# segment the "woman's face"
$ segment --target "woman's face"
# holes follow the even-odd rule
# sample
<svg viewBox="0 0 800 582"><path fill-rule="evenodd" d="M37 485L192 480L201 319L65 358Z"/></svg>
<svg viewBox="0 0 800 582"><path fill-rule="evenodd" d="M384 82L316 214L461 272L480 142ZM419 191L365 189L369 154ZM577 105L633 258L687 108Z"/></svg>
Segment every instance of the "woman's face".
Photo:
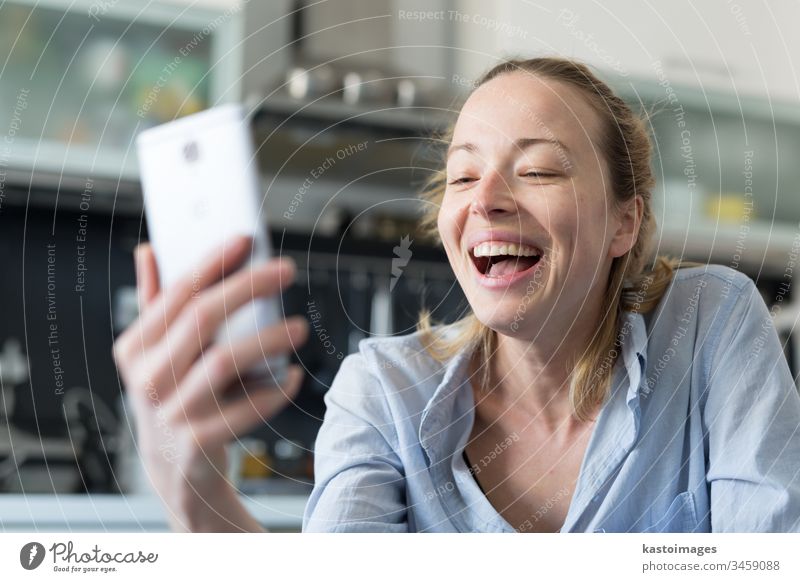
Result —
<svg viewBox="0 0 800 582"><path fill-rule="evenodd" d="M438 218L438 229L453 269L477 318L487 326L505 335L533 339L541 329L569 329L581 308L590 310L601 301L607 283L612 259L627 252L635 242L638 225L632 214L613 210L607 164L597 142L601 133L600 120L578 90L558 82L545 80L523 72L503 74L477 88L463 106L456 124L447 162L447 186Z"/></svg>

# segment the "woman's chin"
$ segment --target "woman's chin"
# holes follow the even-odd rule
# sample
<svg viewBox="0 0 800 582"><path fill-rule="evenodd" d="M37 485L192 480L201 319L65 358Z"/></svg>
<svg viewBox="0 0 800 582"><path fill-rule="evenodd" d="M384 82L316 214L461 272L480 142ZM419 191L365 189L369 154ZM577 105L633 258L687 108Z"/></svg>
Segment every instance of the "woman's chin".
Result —
<svg viewBox="0 0 800 582"><path fill-rule="evenodd" d="M528 310L526 314L516 310L499 313L497 311L485 313L480 310L472 309L478 320L485 326L498 333L512 337L521 337L529 335L530 328L537 328L534 320L536 316Z"/></svg>

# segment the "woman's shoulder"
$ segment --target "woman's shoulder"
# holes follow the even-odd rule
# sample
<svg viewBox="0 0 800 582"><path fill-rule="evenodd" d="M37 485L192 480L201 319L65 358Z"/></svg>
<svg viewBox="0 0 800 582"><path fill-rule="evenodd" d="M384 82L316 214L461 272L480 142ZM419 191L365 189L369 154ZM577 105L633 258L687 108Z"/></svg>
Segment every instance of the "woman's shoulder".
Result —
<svg viewBox="0 0 800 582"><path fill-rule="evenodd" d="M728 266L717 264L705 264L697 266L679 268L675 270L672 280L664 293L658 309L662 313L674 311L684 312L688 310L697 312L700 317L709 316L715 319L722 312L728 311L743 298L747 300L761 300L753 280L747 275Z"/></svg>
<svg viewBox="0 0 800 582"><path fill-rule="evenodd" d="M704 353L712 356L718 351L721 339L749 325L761 325L762 321L768 319L768 309L754 282L749 276L730 267L718 264L708 264L677 269L656 310L646 317L649 338L664 336L664 341L670 340L672 346L685 346L690 349L694 342L676 341L676 337L693 331Z"/></svg>
<svg viewBox="0 0 800 582"><path fill-rule="evenodd" d="M401 375L409 380L416 379L430 378L442 372L447 366L451 358L440 360L433 356L428 347L425 332L416 331L405 335L373 337L362 339L358 345L358 351L355 355L362 360L364 366L377 376L381 377ZM434 333L450 333L447 326L438 325L431 328Z"/></svg>
<svg viewBox="0 0 800 582"><path fill-rule="evenodd" d="M727 294L734 292L740 292L754 283L749 276L731 267L720 264L706 264L676 269L673 278L675 285L682 287L699 287L704 288L708 287L712 290Z"/></svg>
<svg viewBox="0 0 800 582"><path fill-rule="evenodd" d="M426 348L426 341L423 332L416 331L403 335L364 338L359 342L357 351L346 356L343 361L332 388L336 387L337 382L351 391L355 389L360 392L381 393L382 397L393 399L401 398L407 405L422 405L428 401L444 378L448 369L455 366L460 359L457 354L444 360L437 359ZM433 331L449 333L445 326L434 326Z"/></svg>

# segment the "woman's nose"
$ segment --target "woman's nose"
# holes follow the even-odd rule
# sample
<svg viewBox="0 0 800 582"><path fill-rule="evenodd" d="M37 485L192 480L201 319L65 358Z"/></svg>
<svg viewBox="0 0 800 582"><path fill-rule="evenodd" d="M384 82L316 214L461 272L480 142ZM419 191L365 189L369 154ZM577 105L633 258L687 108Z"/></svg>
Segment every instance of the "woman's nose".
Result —
<svg viewBox="0 0 800 582"><path fill-rule="evenodd" d="M500 214L516 212L516 203L509 184L501 172L493 169L484 174L476 188L472 189L473 195L470 210L474 213L487 217L496 216Z"/></svg>

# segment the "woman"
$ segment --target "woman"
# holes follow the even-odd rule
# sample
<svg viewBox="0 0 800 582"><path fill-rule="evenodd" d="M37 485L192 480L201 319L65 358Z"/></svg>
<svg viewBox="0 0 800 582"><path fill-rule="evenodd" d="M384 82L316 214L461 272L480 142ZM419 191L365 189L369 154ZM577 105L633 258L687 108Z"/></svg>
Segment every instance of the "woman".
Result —
<svg viewBox="0 0 800 582"><path fill-rule="evenodd" d="M304 531L797 531L800 527L800 401L765 304L749 278L721 265L683 268L661 257L648 266L652 233L650 145L643 122L581 63L546 58L503 63L485 74L468 98L448 139L446 170L433 178L425 194L431 209L424 224L438 234L473 313L451 326L432 326L423 314L417 333L395 338L363 340L359 352L346 358L326 397L327 413L315 447L315 484L304 518ZM159 293L154 256L146 245L136 254L143 315L115 345L115 355L134 403L145 462L177 530L260 530L225 479L224 443L278 410L298 389L301 373L294 367L282 391L251 389L251 396L220 405L215 398L237 380L237 371L267 355L288 351L308 336L304 322L293 320L232 347L206 346L226 314L256 295L273 295L292 279L292 266L280 260L218 280L236 266L248 252L243 242L210 259L196 278ZM192 284L203 289L192 302Z"/></svg>

